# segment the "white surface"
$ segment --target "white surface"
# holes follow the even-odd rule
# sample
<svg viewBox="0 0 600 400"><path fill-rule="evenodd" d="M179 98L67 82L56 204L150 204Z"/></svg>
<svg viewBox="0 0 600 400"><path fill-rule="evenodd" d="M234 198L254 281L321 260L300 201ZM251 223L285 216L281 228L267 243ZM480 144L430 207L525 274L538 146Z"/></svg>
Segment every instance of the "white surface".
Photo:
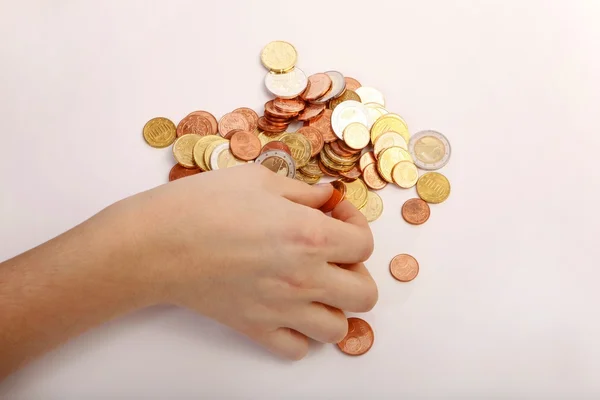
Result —
<svg viewBox="0 0 600 400"><path fill-rule="evenodd" d="M377 331L373 349L360 359L343 356L333 345L315 346L307 358L295 364L279 361L231 331L188 312L166 308L146 310L94 330L27 367L0 385L0 397L14 399L155 398L370 398L579 398L600 396L599 237L598 113L600 109L600 4L594 1L424 1L193 1L0 1L0 97L1 259L5 259L53 237L120 198L163 183L173 162L169 150L153 150L142 141L141 128L149 118L161 115L177 121L191 111L206 108L218 117L242 105L260 109L268 97L262 86L265 72L257 59L262 46L273 39L290 40L299 50L299 65L307 74L336 69L384 92L389 109L403 115L412 131L435 128L448 136L455 152L443 171L453 184L450 200L433 208L431 220L422 227L410 227L400 219L400 205L415 192L388 187L382 193L386 208L383 217L373 225L377 249L368 264L380 287L380 302L365 317ZM388 261L399 252L410 252L421 262L420 276L410 284L397 283L388 274Z"/></svg>

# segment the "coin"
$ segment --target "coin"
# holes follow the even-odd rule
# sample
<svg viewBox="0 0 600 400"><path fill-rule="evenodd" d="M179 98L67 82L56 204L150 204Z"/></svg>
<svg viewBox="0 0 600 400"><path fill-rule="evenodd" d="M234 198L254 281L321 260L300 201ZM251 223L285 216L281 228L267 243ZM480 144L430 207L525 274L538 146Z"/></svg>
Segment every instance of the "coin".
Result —
<svg viewBox="0 0 600 400"><path fill-rule="evenodd" d="M246 164L246 161L241 160L237 158L231 153L230 148L230 142L226 142L224 143L220 143L214 150L211 155L210 164L212 170L223 169L233 167L237 165Z"/></svg>
<svg viewBox="0 0 600 400"><path fill-rule="evenodd" d="M177 136L180 137L187 134L196 134L202 136L211 134L212 130L211 122L205 116L196 114L192 114L187 116L181 120L177 127Z"/></svg>
<svg viewBox="0 0 600 400"><path fill-rule="evenodd" d="M308 121L314 119L315 119L320 116L323 112L325 110L326 106L325 104L310 104L301 112L297 118L300 121Z"/></svg>
<svg viewBox="0 0 600 400"><path fill-rule="evenodd" d="M407 254L399 254L392 259L390 263L390 271L393 277L399 281L403 282L407 282L411 281L416 278L419 272L419 264L415 258Z"/></svg>
<svg viewBox="0 0 600 400"><path fill-rule="evenodd" d="M363 178L366 184L370 189L377 190L383 189L387 185L386 181L382 179L378 171L377 172L377 167L375 163L367 165L363 170Z"/></svg>
<svg viewBox="0 0 600 400"><path fill-rule="evenodd" d="M238 131L230 138L230 149L234 156L241 160L250 161L255 159L260 153L262 147L260 141L257 136L250 132L246 131Z"/></svg>
<svg viewBox="0 0 600 400"><path fill-rule="evenodd" d="M288 112L280 110L274 106L274 99L265 103L264 109L265 113L265 117L268 117L273 120L278 119L283 121L287 121L295 117L299 113L295 112Z"/></svg>
<svg viewBox="0 0 600 400"><path fill-rule="evenodd" d="M250 123L243 114L239 113L232 112L224 115L220 120L218 124L218 128L220 133L223 137L227 135L231 130L238 129L246 131L251 129Z"/></svg>
<svg viewBox="0 0 600 400"><path fill-rule="evenodd" d="M209 171L212 170L211 163L211 158L213 153L217 146L218 146L223 143L228 143L228 141L217 136L217 140L215 140L209 143L204 152L203 159L204 163L203 166L207 166L205 170Z"/></svg>
<svg viewBox="0 0 600 400"><path fill-rule="evenodd" d="M187 168L183 167L179 164L175 164L170 171L169 176L169 182L189 176L197 174L201 172L200 168Z"/></svg>
<svg viewBox="0 0 600 400"><path fill-rule="evenodd" d="M236 109L231 112L235 113L239 113L243 115L250 125L250 127L247 131L253 132L257 129L258 125L258 117L257 113L253 110L249 108L245 107L241 107Z"/></svg>
<svg viewBox="0 0 600 400"><path fill-rule="evenodd" d="M297 97L307 88L308 80L303 71L298 68L295 68L289 72L277 74L272 72L267 73L265 77L265 85L269 92L278 97L286 99L291 99Z"/></svg>
<svg viewBox="0 0 600 400"><path fill-rule="evenodd" d="M197 142L202 136L195 134L185 134L176 140L173 146L173 154L177 162L182 166L186 168L195 168L196 166L193 155L193 151L194 147Z"/></svg>
<svg viewBox="0 0 600 400"><path fill-rule="evenodd" d="M381 105L381 106L385 106L385 100L383 94L375 88L369 87L361 86L354 91L360 96L362 104L371 103L377 103Z"/></svg>
<svg viewBox="0 0 600 400"><path fill-rule="evenodd" d="M366 106L369 113L369 121L368 128L371 129L374 122L382 116L387 114L389 113L384 107L377 103L368 103L364 105Z"/></svg>
<svg viewBox="0 0 600 400"><path fill-rule="evenodd" d="M264 166L274 172L278 174L286 176L290 178L294 178L296 173L296 167L293 158L288 154L282 151L275 150L271 150L263 153L255 160L255 163L260 164Z"/></svg>
<svg viewBox="0 0 600 400"><path fill-rule="evenodd" d="M328 74L322 73L318 73L312 75L308 77L309 84L305 91L300 96L303 100L308 101L313 101L321 97L327 93L331 89L332 85L332 80Z"/></svg>
<svg viewBox="0 0 600 400"><path fill-rule="evenodd" d="M331 78L332 84L330 90L321 97L313 102L320 103L325 103L332 99L336 98L344 93L345 87L345 83L344 76L340 72L336 71L326 71L325 73Z"/></svg>
<svg viewBox="0 0 600 400"><path fill-rule="evenodd" d="M342 182L338 181L329 182L334 188L330 197L325 204L320 207L321 212L327 213L331 212L344 198L346 193L347 188Z"/></svg>
<svg viewBox="0 0 600 400"><path fill-rule="evenodd" d="M284 132L287 128L288 124L276 125L269 121L268 121L264 116L259 118L258 123L258 127L266 133L279 133Z"/></svg>
<svg viewBox="0 0 600 400"><path fill-rule="evenodd" d="M321 170L318 165L318 160L315 158L311 158L305 167L304 167L300 169L299 170L306 175L315 176L323 176L323 172Z"/></svg>
<svg viewBox="0 0 600 400"><path fill-rule="evenodd" d="M308 126L314 127L320 131L323 137L325 143L328 143L338 139L332 128L332 123L331 119L333 111L325 108L320 117L308 121Z"/></svg>
<svg viewBox="0 0 600 400"><path fill-rule="evenodd" d="M362 154L360 159L359 160L359 167L363 172L365 169L367 165L376 163L376 159L375 159L373 151L369 151Z"/></svg>
<svg viewBox="0 0 600 400"><path fill-rule="evenodd" d="M441 168L448 163L451 153L451 148L448 139L442 134L436 131L429 130L419 132L412 136L410 140L408 149L411 154L416 165L420 168L426 170L436 170Z"/></svg>
<svg viewBox="0 0 600 400"><path fill-rule="evenodd" d="M347 171L340 171L340 175L345 178L353 180L358 178L361 177L362 173L356 164L354 165L353 165L351 169Z"/></svg>
<svg viewBox="0 0 600 400"><path fill-rule="evenodd" d="M282 112L289 113L298 113L304 110L306 106L306 104L303 100L294 98L295 99L289 99L275 98L273 101L273 106L277 109Z"/></svg>
<svg viewBox="0 0 600 400"><path fill-rule="evenodd" d="M143 136L146 142L151 146L155 148L164 148L170 146L176 139L176 127L172 121L163 117L158 117L150 120L143 126Z"/></svg>
<svg viewBox="0 0 600 400"><path fill-rule="evenodd" d="M294 46L287 42L283 41L272 41L265 46L262 51L260 56L262 64L271 71L280 73L288 71L295 66L297 59L297 52Z"/></svg>
<svg viewBox="0 0 600 400"><path fill-rule="evenodd" d="M323 163L321 158L319 158L318 161L318 165L322 172L326 175L332 177L338 177L340 176L338 172L328 167ZM322 153L319 155L321 156L324 154Z"/></svg>
<svg viewBox="0 0 600 400"><path fill-rule="evenodd" d="M299 171L296 171L295 179L302 181L310 185L314 185L314 184L318 183L321 178L321 176L315 176L304 174L301 170L297 170Z"/></svg>
<svg viewBox="0 0 600 400"><path fill-rule="evenodd" d="M360 97L352 90L346 89L343 94L337 98L333 99L329 102L328 108L332 110L338 105L343 102L348 100L352 100L360 102Z"/></svg>
<svg viewBox="0 0 600 400"><path fill-rule="evenodd" d="M323 148L324 142L323 137L321 133L317 128L307 126L299 129L297 133L302 135L307 138L311 145L311 156L314 157L320 153Z"/></svg>
<svg viewBox="0 0 600 400"><path fill-rule="evenodd" d="M291 156L291 151L289 147L284 143L278 140L274 141L272 141L265 144L262 148L260 152L261 154L268 151L273 150L277 150L282 151L286 153Z"/></svg>
<svg viewBox="0 0 600 400"><path fill-rule="evenodd" d="M368 195L367 202L359 211L365 216L368 222L372 222L376 220L380 217L383 212L383 202L380 196L376 193L372 191L368 191Z"/></svg>
<svg viewBox="0 0 600 400"><path fill-rule="evenodd" d="M392 170L392 179L396 184L402 188L410 188L414 186L417 182L419 178L417 167L410 161L401 161L394 166Z"/></svg>
<svg viewBox="0 0 600 400"><path fill-rule="evenodd" d="M369 144L370 140L370 132L366 126L359 122L353 122L346 126L343 132L343 141L351 148L356 150L360 150L364 148Z"/></svg>
<svg viewBox="0 0 600 400"><path fill-rule="evenodd" d="M446 200L449 196L451 189L448 179L442 174L435 172L429 172L422 175L417 182L417 192L420 198L429 203L437 204Z"/></svg>
<svg viewBox="0 0 600 400"><path fill-rule="evenodd" d="M305 166L311 158L312 154L311 144L307 138L301 134L295 133L288 133L290 134L283 135L280 139L280 141L287 145L291 151L291 155L295 162L296 168L301 168Z"/></svg>
<svg viewBox="0 0 600 400"><path fill-rule="evenodd" d="M401 161L412 161L410 154L404 149L400 147L390 147L390 148L383 150L377 159L377 167L380 174L383 179L391 184L393 182L392 173L394 166Z"/></svg>
<svg viewBox="0 0 600 400"><path fill-rule="evenodd" d="M370 325L362 319L354 317L348 318L348 331L346 337L337 344L340 350L347 355L358 356L364 354L370 350L374 342L374 332Z"/></svg>
<svg viewBox="0 0 600 400"><path fill-rule="evenodd" d="M339 139L343 139L343 131L350 123L357 122L367 126L369 120L368 111L362 103L352 100L348 100L339 104L333 111L331 115L331 125L334 133Z"/></svg>
<svg viewBox="0 0 600 400"><path fill-rule="evenodd" d="M360 82L353 78L345 76L344 78L346 85L346 89L349 90L355 91L358 88L362 86L360 83Z"/></svg>
<svg viewBox="0 0 600 400"><path fill-rule="evenodd" d="M403 204L401 211L402 215L406 222L415 225L420 225L424 223L429 219L430 215L430 208L428 203L418 198L410 199Z"/></svg>
<svg viewBox="0 0 600 400"><path fill-rule="evenodd" d="M210 123L211 128L210 133L214 135L218 133L218 123L214 115L209 112L201 110L197 111L191 112L188 116L195 115L197 115L206 118Z"/></svg>
<svg viewBox="0 0 600 400"><path fill-rule="evenodd" d="M359 179L349 180L345 179L341 181L343 182L347 189L345 197L348 200L358 209L362 208L366 204L368 197L368 191L367 187L363 181Z"/></svg>
<svg viewBox="0 0 600 400"><path fill-rule="evenodd" d="M378 137L384 133L389 132L395 132L399 134L404 138L406 142L409 142L410 136L406 123L398 116L398 119L394 114L388 113L379 118L373 125L371 129L371 141L375 143Z"/></svg>
<svg viewBox="0 0 600 400"><path fill-rule="evenodd" d="M337 155L343 158L353 158L358 153L357 151L353 149L347 150L348 147L341 147L344 142L340 140L335 141L328 144L333 152Z"/></svg>
<svg viewBox="0 0 600 400"><path fill-rule="evenodd" d="M210 144L214 142L225 142L220 136L214 135L208 135L200 138L196 143L193 150L193 154L194 160L197 166L204 171L211 170L205 161L205 153Z"/></svg>
<svg viewBox="0 0 600 400"><path fill-rule="evenodd" d="M407 144L404 138L399 134L395 132L386 132L377 137L377 138L373 144L374 153L376 157L384 150L390 147L401 147L408 150Z"/></svg>

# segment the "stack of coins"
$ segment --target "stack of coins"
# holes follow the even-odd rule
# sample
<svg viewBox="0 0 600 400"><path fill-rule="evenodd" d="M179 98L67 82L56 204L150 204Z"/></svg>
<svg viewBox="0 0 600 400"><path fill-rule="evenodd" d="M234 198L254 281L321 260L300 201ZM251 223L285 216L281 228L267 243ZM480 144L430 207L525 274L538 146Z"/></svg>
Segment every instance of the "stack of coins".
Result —
<svg viewBox="0 0 600 400"><path fill-rule="evenodd" d="M362 86L360 82L337 71L320 72L308 76L296 66L298 55L293 45L283 41L275 41L266 45L260 55L262 64L268 69L263 82L274 98L265 104L262 117L250 108L242 107L225 114L219 121L208 111L193 111L176 126L169 119L161 117L150 120L143 128L144 138L151 146L161 148L173 145L173 154L177 163L170 171L169 181L199 173L253 162L261 164L279 174L311 184L327 178L334 187L333 195L320 209L327 214L346 198L372 222L383 214L383 201L376 192L391 184L403 189L416 188L419 197L410 199L402 206L402 216L409 224L418 225L425 223L430 217L429 205L443 202L450 195L450 183L444 175L431 171L440 169L448 163L451 152L449 141L443 134L432 130L420 131L411 136L406 121L399 115L388 111L383 94L375 88ZM360 327L355 341L347 337L339 347L348 354L364 354L372 345L373 331L365 321L353 319L348 327ZM399 254L390 263L391 276L402 282L411 281L418 275L419 263L409 254ZM289 128L300 122L298 129ZM420 175L419 169L429 171Z"/></svg>

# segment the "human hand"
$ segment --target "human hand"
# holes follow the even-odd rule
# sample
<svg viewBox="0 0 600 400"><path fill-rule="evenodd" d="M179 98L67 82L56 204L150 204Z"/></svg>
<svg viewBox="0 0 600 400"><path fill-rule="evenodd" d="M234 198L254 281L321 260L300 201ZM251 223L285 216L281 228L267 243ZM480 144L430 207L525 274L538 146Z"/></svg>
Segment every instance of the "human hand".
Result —
<svg viewBox="0 0 600 400"><path fill-rule="evenodd" d="M123 206L135 209L141 222L139 243L141 264L152 269L160 283L161 301L187 307L227 325L251 338L275 353L291 359L301 359L308 351L307 337L323 342L336 343L347 334L347 321L342 311L367 312L374 306L378 297L376 285L363 263L373 252L373 238L365 217L348 201L343 201L327 216L317 209L332 195L331 185L313 186L278 175L259 165L246 165L183 178L126 200Z"/></svg>

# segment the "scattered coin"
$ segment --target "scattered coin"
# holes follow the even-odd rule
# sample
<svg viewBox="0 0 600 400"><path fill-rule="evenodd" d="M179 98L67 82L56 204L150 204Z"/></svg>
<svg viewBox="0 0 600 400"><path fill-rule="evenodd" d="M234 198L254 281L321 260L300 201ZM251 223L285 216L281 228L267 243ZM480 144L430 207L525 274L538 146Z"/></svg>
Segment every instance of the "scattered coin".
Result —
<svg viewBox="0 0 600 400"><path fill-rule="evenodd" d="M261 143L257 136L250 132L246 131L238 131L230 138L230 149L234 156L241 160L250 161L255 159L261 153Z"/></svg>
<svg viewBox="0 0 600 400"><path fill-rule="evenodd" d="M283 41L273 41L266 45L261 52L261 61L266 68L273 72L282 73L291 70L295 65L297 61L297 52L294 46L287 42Z"/></svg>
<svg viewBox="0 0 600 400"><path fill-rule="evenodd" d="M371 139L374 144L379 136L386 132L395 132L401 135L405 140L408 143L410 139L410 135L406 124L404 120L394 114L389 113L382 116L375 121L371 128Z"/></svg>
<svg viewBox="0 0 600 400"><path fill-rule="evenodd" d="M163 117L158 117L152 119L146 123L143 129L143 136L146 142L151 146L157 148L162 148L170 146L176 139L176 127L172 121Z"/></svg>
<svg viewBox="0 0 600 400"><path fill-rule="evenodd" d="M399 134L395 132L386 132L377 137L373 145L374 153L376 157L384 150L390 147L401 147L408 150L407 143L403 137Z"/></svg>
<svg viewBox="0 0 600 400"><path fill-rule="evenodd" d="M334 132L338 139L343 139L343 132L346 127L353 122L357 122L367 126L369 121L369 116L367 108L361 103L350 99L339 104L333 111L331 115L331 125Z"/></svg>
<svg viewBox="0 0 600 400"><path fill-rule="evenodd" d="M393 182L392 173L394 167L401 161L407 160L412 162L410 154L404 149L400 147L391 147L382 151L382 152L377 159L377 167L380 174L383 179L391 184Z"/></svg>
<svg viewBox="0 0 600 400"><path fill-rule="evenodd" d="M359 81L353 78L345 76L346 89L349 90L354 91L360 87L361 87L361 85Z"/></svg>
<svg viewBox="0 0 600 400"><path fill-rule="evenodd" d="M275 98L273 101L273 106L280 111L288 113L298 113L304 110L306 106L306 104L303 100L299 99L289 99Z"/></svg>
<svg viewBox="0 0 600 400"><path fill-rule="evenodd" d="M195 145L202 136L195 134L185 134L176 140L173 146L173 153L176 160L180 165L186 168L195 168L196 166L193 155L193 152Z"/></svg>
<svg viewBox="0 0 600 400"><path fill-rule="evenodd" d="M343 132L343 140L351 149L360 150L364 148L369 144L370 140L370 134L368 128L364 125L358 122L354 122L346 126Z"/></svg>
<svg viewBox="0 0 600 400"><path fill-rule="evenodd" d="M263 147L260 152L261 154L268 151L273 150L277 150L282 151L286 153L291 156L291 151L289 147L284 143L278 140L277 140L266 143Z"/></svg>
<svg viewBox="0 0 600 400"><path fill-rule="evenodd" d="M194 160L196 164L201 170L205 171L209 170L209 167L205 161L205 154L210 144L214 142L221 142L225 140L216 135L208 135L200 138L196 143L193 150L193 154Z"/></svg>
<svg viewBox="0 0 600 400"><path fill-rule="evenodd" d="M187 134L196 134L202 136L211 134L212 128L211 123L209 119L202 115L194 114L190 114L180 121L177 127L177 136L180 137Z"/></svg>
<svg viewBox="0 0 600 400"><path fill-rule="evenodd" d="M362 104L371 103L376 103L381 105L385 107L385 100L383 94L375 88L361 86L355 90L361 99Z"/></svg>
<svg viewBox="0 0 600 400"><path fill-rule="evenodd" d="M215 117L210 113L206 111L200 110L199 111L195 111L189 114L188 116L197 115L206 118L209 122L211 127L210 134L214 134L213 135L218 133L218 123Z"/></svg>
<svg viewBox="0 0 600 400"><path fill-rule="evenodd" d="M363 178L366 184L370 189L374 190L378 190L382 189L389 183L382 179L378 171L375 163L371 163L366 166L363 170Z"/></svg>
<svg viewBox="0 0 600 400"><path fill-rule="evenodd" d="M298 119L300 121L309 121L315 119L321 115L325 109L326 108L325 104L310 104L305 107L305 109L299 114Z"/></svg>
<svg viewBox="0 0 600 400"><path fill-rule="evenodd" d="M292 157L287 153L282 151L274 150L263 152L254 162L260 164L274 172L278 174L286 176L290 178L294 178L296 173L296 169L294 161Z"/></svg>
<svg viewBox="0 0 600 400"><path fill-rule="evenodd" d="M448 139L442 134L435 131L430 130L418 132L410 138L408 149L412 156L416 165L420 168L426 170L436 170L441 168L448 163L451 153L451 148Z"/></svg>
<svg viewBox="0 0 600 400"><path fill-rule="evenodd" d="M324 145L324 141L323 137L321 133L317 128L306 126L299 129L297 133L302 135L307 138L311 145L311 156L314 157L318 155L322 150Z"/></svg>
<svg viewBox="0 0 600 400"><path fill-rule="evenodd" d="M347 89L343 92L343 94L336 98L331 100L329 103L328 108L332 110L334 109L341 103L348 100L352 100L360 102L360 97L353 90Z"/></svg>
<svg viewBox="0 0 600 400"><path fill-rule="evenodd" d="M406 222L415 225L420 225L424 223L429 219L430 215L430 208L426 201L416 198L407 200L402 207L401 213Z"/></svg>
<svg viewBox="0 0 600 400"><path fill-rule="evenodd" d="M311 144L307 138L304 135L296 133L291 133L283 135L280 139L280 141L288 146L291 152L291 155L295 162L296 168L301 168L305 166L309 162L312 153Z"/></svg>
<svg viewBox="0 0 600 400"><path fill-rule="evenodd" d="M326 103L330 100L338 97L344 92L345 88L345 83L344 76L340 72L336 71L328 71L324 73L330 77L332 84L328 92L321 97L314 101L320 103Z"/></svg>
<svg viewBox="0 0 600 400"><path fill-rule="evenodd" d="M300 96L303 100L308 101L313 101L318 99L325 95L332 87L332 81L329 75L322 73L317 73L309 76L308 81L308 86L304 92Z"/></svg>
<svg viewBox="0 0 600 400"><path fill-rule="evenodd" d="M370 164L375 164L376 162L373 151L370 151L363 153L361 157L359 162L359 166L362 171L364 171L366 166Z"/></svg>
<svg viewBox="0 0 600 400"><path fill-rule="evenodd" d="M201 172L200 168L187 168L183 167L179 164L175 164L170 171L169 176L169 182L189 176L197 174Z"/></svg>
<svg viewBox="0 0 600 400"><path fill-rule="evenodd" d="M372 222L376 220L380 217L383 212L383 202L380 196L376 193L372 191L368 191L368 195L367 202L360 210L366 218L368 222Z"/></svg>
<svg viewBox="0 0 600 400"><path fill-rule="evenodd" d="M341 181L346 187L345 199L349 200L357 209L364 207L367 202L368 198L368 191L367 187L363 181L359 179L349 180L345 179Z"/></svg>
<svg viewBox="0 0 600 400"><path fill-rule="evenodd" d="M221 119L218 124L218 128L221 136L225 136L233 130L237 129L247 131L251 130L251 126L248 120L242 113L231 112L224 115Z"/></svg>
<svg viewBox="0 0 600 400"><path fill-rule="evenodd" d="M354 317L348 318L348 331L346 337L337 344L340 350L347 355L358 356L364 354L370 350L374 342L374 332L370 325L362 319Z"/></svg>
<svg viewBox="0 0 600 400"><path fill-rule="evenodd" d="M211 155L210 162L211 169L214 170L229 168L238 165L245 164L246 162L235 157L232 153L230 149L230 142L226 142L224 143L220 143L213 151Z"/></svg>
<svg viewBox="0 0 600 400"><path fill-rule="evenodd" d="M419 265L416 259L410 255L406 254L399 254L392 259L390 263L390 271L393 277L399 281L403 282L407 282L411 281L417 277L419 270Z"/></svg>
<svg viewBox="0 0 600 400"><path fill-rule="evenodd" d="M419 178L417 167L411 161L405 160L406 161L401 161L394 166L392 170L392 180L399 186L406 189L415 186Z"/></svg>
<svg viewBox="0 0 600 400"><path fill-rule="evenodd" d="M248 122L250 125L248 131L252 132L256 131L256 130L258 126L258 117L257 113L253 110L249 108L245 107L241 107L232 111L234 113L239 113L244 116L244 117Z"/></svg>
<svg viewBox="0 0 600 400"><path fill-rule="evenodd" d="M329 143L338 139L338 138L332 128L332 117L333 111L328 109L323 108L325 109L318 118L312 119L308 121L308 126L314 127L320 131L323 137L325 143Z"/></svg>
<svg viewBox="0 0 600 400"><path fill-rule="evenodd" d="M417 192L420 198L429 203L437 204L443 202L449 197L451 188L448 179L442 174L435 172L429 172L422 175L417 182Z"/></svg>
<svg viewBox="0 0 600 400"><path fill-rule="evenodd" d="M298 68L295 68L288 72L278 74L271 72L267 73L265 77L265 87L275 96L285 99L292 99L300 95L307 88L308 80L303 71Z"/></svg>

